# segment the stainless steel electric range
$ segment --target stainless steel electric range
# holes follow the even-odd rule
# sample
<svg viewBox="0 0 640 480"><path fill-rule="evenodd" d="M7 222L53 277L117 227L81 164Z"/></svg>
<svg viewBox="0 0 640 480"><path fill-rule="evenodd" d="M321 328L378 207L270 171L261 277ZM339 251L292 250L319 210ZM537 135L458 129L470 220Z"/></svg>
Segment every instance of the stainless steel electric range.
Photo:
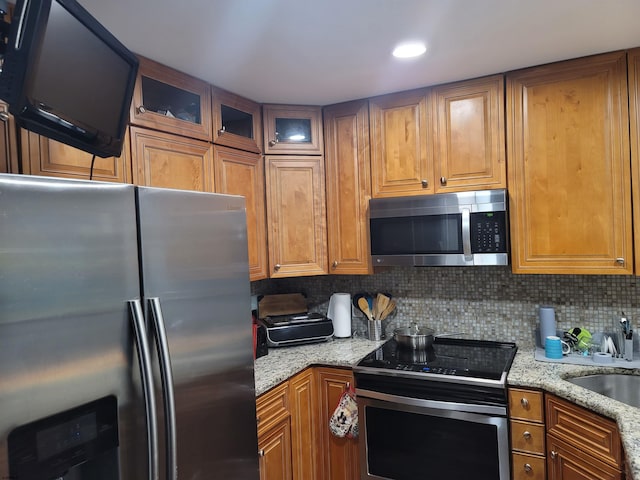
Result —
<svg viewBox="0 0 640 480"><path fill-rule="evenodd" d="M360 458L362 478L401 480L405 479L430 478L505 480L510 479L507 409L506 377L516 352L515 343L470 340L441 337L436 339L432 347L425 350L412 350L402 347L392 340L364 358L354 369L360 426Z"/></svg>

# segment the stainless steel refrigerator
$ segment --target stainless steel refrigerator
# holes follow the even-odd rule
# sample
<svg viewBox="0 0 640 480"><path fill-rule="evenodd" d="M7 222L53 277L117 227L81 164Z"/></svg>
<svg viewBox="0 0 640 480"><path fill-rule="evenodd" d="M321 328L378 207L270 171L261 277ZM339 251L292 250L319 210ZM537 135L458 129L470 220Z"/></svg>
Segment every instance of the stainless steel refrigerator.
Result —
<svg viewBox="0 0 640 480"><path fill-rule="evenodd" d="M176 480L259 479L258 464L250 296L244 199L233 196L16 175L0 175L0 479Z"/></svg>

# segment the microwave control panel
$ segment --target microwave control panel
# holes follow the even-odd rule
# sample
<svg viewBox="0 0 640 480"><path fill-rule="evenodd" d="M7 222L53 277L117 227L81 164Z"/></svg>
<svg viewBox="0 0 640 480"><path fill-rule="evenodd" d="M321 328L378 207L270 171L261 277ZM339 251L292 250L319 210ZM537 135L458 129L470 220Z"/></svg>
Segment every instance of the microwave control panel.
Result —
<svg viewBox="0 0 640 480"><path fill-rule="evenodd" d="M481 213L472 213L470 218L471 224L471 231L472 253L507 253L507 240L506 217L505 212L483 212Z"/></svg>

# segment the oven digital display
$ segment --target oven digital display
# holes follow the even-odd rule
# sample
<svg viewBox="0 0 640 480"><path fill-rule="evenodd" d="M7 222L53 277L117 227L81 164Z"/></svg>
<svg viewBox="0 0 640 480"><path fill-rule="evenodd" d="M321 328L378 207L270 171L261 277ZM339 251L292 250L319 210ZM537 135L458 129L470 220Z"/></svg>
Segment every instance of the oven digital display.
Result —
<svg viewBox="0 0 640 480"><path fill-rule="evenodd" d="M36 448L38 461L42 461L59 454L65 451L84 444L97 438L97 427L96 414L94 412L79 416L70 421L45 429L41 430L36 433Z"/></svg>

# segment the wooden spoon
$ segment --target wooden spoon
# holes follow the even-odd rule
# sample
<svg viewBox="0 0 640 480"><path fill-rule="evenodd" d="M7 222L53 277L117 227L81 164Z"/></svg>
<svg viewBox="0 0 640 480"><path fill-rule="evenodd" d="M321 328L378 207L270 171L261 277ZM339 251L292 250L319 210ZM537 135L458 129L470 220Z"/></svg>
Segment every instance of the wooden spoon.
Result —
<svg viewBox="0 0 640 480"><path fill-rule="evenodd" d="M380 315L380 320L383 320L387 318L394 311L396 307L396 303L394 299L390 299L386 307L382 312Z"/></svg>
<svg viewBox="0 0 640 480"><path fill-rule="evenodd" d="M382 319L380 318L382 314L387 307L390 300L390 298L384 294L382 293L378 293L376 299L377 310L378 314L377 317L374 313L374 317L377 319Z"/></svg>
<svg viewBox="0 0 640 480"><path fill-rule="evenodd" d="M371 312L367 301L366 298L363 297L358 300L358 306L360 309L365 315L369 320L373 320Z"/></svg>

